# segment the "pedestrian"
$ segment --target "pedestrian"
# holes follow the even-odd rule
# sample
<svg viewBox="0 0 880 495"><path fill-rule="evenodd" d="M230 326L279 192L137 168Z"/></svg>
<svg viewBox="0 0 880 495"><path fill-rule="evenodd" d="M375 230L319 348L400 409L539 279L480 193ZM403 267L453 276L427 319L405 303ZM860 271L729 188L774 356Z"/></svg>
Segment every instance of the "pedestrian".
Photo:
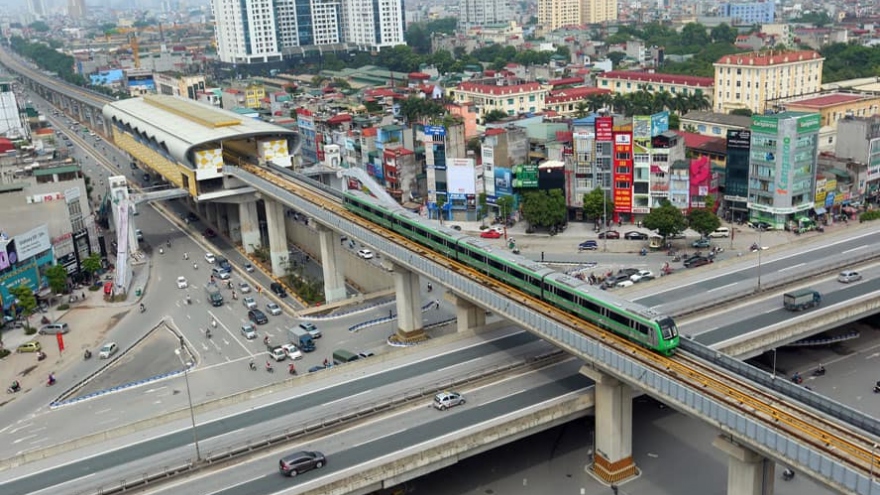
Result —
<svg viewBox="0 0 880 495"><path fill-rule="evenodd" d="M543 250L541 253L541 261L544 262L545 256Z"/></svg>
<svg viewBox="0 0 880 495"><path fill-rule="evenodd" d="M435 310L439 310L440 305L439 300L435 300Z"/></svg>
<svg viewBox="0 0 880 495"><path fill-rule="evenodd" d="M85 297L85 293L83 291L81 294L81 297L84 301Z"/></svg>
<svg viewBox="0 0 880 495"><path fill-rule="evenodd" d="M261 296L262 292L262 287L258 285L256 288L259 295L260 294Z"/></svg>
<svg viewBox="0 0 880 495"><path fill-rule="evenodd" d="M393 318L393 314L392 310L389 310L389 313L388 318L391 319Z"/></svg>

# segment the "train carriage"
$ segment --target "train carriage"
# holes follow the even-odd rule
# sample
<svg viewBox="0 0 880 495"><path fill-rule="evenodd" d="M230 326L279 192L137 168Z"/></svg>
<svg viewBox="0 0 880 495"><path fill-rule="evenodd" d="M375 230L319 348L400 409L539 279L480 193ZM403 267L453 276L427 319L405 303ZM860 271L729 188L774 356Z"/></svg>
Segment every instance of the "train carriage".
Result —
<svg viewBox="0 0 880 495"><path fill-rule="evenodd" d="M457 259L462 262L480 271L536 297L541 297L541 281L545 275L555 272L541 264L504 250L494 249L492 245L478 238L468 237L460 241L457 250Z"/></svg>

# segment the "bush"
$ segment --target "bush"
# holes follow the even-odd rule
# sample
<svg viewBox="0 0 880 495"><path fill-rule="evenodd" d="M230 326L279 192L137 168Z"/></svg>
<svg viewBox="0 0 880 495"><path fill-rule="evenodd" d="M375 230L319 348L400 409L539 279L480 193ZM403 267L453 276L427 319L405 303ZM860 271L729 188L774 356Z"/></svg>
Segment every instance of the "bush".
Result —
<svg viewBox="0 0 880 495"><path fill-rule="evenodd" d="M67 303L65 303L58 306L57 309L62 311L70 309L70 305Z"/></svg>
<svg viewBox="0 0 880 495"><path fill-rule="evenodd" d="M98 285L91 285L88 290L92 292L95 292L101 289L102 286Z"/></svg>
<svg viewBox="0 0 880 495"><path fill-rule="evenodd" d="M871 210L860 214L859 219L859 223L880 219L880 210Z"/></svg>
<svg viewBox="0 0 880 495"><path fill-rule="evenodd" d="M37 333L37 329L34 327L28 326L24 328L24 330L26 335L33 335Z"/></svg>
<svg viewBox="0 0 880 495"><path fill-rule="evenodd" d="M1 349L0 350L0 359L4 358L10 354L12 352L7 349L3 348Z"/></svg>

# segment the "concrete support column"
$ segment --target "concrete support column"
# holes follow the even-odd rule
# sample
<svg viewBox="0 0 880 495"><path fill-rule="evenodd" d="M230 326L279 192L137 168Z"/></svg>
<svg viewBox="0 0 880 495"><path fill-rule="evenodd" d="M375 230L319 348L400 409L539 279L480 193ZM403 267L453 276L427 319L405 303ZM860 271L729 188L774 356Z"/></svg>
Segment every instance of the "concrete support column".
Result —
<svg viewBox="0 0 880 495"><path fill-rule="evenodd" d="M592 473L606 483L616 484L638 475L638 470L632 457L632 390L628 385L606 374L592 368L582 367L580 372L595 381L595 449Z"/></svg>
<svg viewBox="0 0 880 495"><path fill-rule="evenodd" d="M457 331L461 332L485 326L486 322L486 311L481 307L463 298L454 296L455 300L457 324Z"/></svg>
<svg viewBox="0 0 880 495"><path fill-rule="evenodd" d="M340 243L340 237L338 233L324 227L319 226L317 230L319 235L321 259L323 274L325 298L328 303L345 299L347 294L345 284L344 268L336 262L341 258L338 255Z"/></svg>
<svg viewBox="0 0 880 495"><path fill-rule="evenodd" d="M257 206L257 200L244 202L239 204L239 217L242 246L248 254L253 253L256 247L261 245L261 239L259 227L259 220Z"/></svg>
<svg viewBox="0 0 880 495"><path fill-rule="evenodd" d="M217 222L217 215L215 205L214 203L206 202L205 205L205 217L208 223L211 228L216 228Z"/></svg>
<svg viewBox="0 0 880 495"><path fill-rule="evenodd" d="M748 448L735 443L726 437L717 437L712 445L728 454L728 472L727 495L773 495L774 489L775 463Z"/></svg>
<svg viewBox="0 0 880 495"><path fill-rule="evenodd" d="M233 244L241 244L241 230L240 213L241 203L237 204L226 204L225 211L228 218L229 236Z"/></svg>
<svg viewBox="0 0 880 495"><path fill-rule="evenodd" d="M216 203L217 211L218 227L218 231L225 235L229 236L230 232L229 215L228 213L229 209L228 205L225 203Z"/></svg>
<svg viewBox="0 0 880 495"><path fill-rule="evenodd" d="M288 250L285 224L284 205L272 199L264 197L269 243L270 258L272 269L272 274L277 277L281 277L285 275L288 261Z"/></svg>
<svg viewBox="0 0 880 495"><path fill-rule="evenodd" d="M395 264L393 268L397 307L397 318L398 326L397 337L404 341L421 340L424 336L420 303L420 277L415 273Z"/></svg>

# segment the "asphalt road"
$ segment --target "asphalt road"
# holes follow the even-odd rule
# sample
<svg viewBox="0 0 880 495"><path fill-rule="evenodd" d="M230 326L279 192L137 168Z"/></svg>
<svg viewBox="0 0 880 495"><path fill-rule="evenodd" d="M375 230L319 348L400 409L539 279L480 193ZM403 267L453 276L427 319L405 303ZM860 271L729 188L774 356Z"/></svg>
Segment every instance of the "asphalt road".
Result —
<svg viewBox="0 0 880 495"><path fill-rule="evenodd" d="M340 384L324 388L243 413L228 416L220 420L198 424L197 437L203 442L219 436L233 437L232 432L280 419L292 414L340 401L361 393L404 381L409 378L429 375L436 370L441 370L484 357L491 353L508 351L535 341L535 337L525 333L518 333L507 337L439 356L372 374ZM136 444L92 456L60 466L16 479L3 485L4 495L31 493L76 479L86 473L98 473L155 455L162 454L187 445L192 442L192 431L184 430L155 437ZM162 462L169 463L173 461L166 456Z"/></svg>

